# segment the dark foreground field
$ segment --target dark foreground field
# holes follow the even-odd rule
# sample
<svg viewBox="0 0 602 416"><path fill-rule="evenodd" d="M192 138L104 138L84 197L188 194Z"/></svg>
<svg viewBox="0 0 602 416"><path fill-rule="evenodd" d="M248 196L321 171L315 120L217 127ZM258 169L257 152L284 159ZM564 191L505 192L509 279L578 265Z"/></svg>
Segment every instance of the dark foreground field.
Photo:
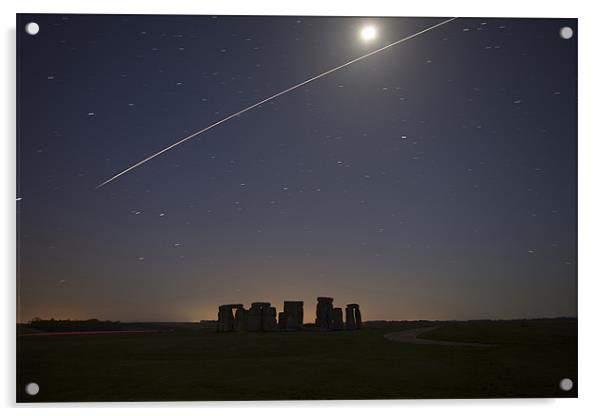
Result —
<svg viewBox="0 0 602 416"><path fill-rule="evenodd" d="M447 323L419 336L432 339L496 344L490 347L475 347L402 344L383 339L384 334L431 323L402 323L364 329L360 331L275 333L233 333L219 334L209 331L182 331L147 333L18 337L17 343L17 401L22 402L74 401L120 401L346 399L531 397L577 397L577 320L560 319L531 321ZM33 397L25 395L24 387L29 381L40 384L40 393ZM576 383L572 391L564 392L559 389L559 381L567 376Z"/></svg>

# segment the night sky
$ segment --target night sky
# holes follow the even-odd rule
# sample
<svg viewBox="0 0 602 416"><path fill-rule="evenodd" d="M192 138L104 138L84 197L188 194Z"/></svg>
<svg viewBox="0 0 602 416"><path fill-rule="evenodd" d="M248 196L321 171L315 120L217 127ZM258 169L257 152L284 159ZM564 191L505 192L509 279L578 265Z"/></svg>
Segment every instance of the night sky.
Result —
<svg viewBox="0 0 602 416"><path fill-rule="evenodd" d="M573 19L459 19L290 92L169 151L97 190L96 185L187 135L312 76L440 22L446 18L372 18L200 16L17 15L18 69L18 321L39 317L169 321L216 319L218 304L270 301L281 311L283 300L305 300L306 321L313 320L317 296L332 296L336 306L359 302L364 319L449 319L577 316L577 21ZM369 23L379 31L373 42L360 39L358 32ZM41 25L37 36L26 35L22 27L31 20ZM563 26L573 27L574 38L564 40L558 33Z"/></svg>

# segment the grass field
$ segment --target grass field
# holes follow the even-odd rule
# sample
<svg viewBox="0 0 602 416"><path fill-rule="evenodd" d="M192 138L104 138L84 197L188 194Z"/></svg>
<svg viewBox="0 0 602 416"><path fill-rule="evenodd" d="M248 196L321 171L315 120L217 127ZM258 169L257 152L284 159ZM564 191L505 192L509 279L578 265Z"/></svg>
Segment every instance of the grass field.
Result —
<svg viewBox="0 0 602 416"><path fill-rule="evenodd" d="M432 323L402 323L357 331L270 333L215 333L211 331L179 331L155 333L19 337L17 341L17 402L79 401L119 401L348 399L469 398L500 397L577 397L577 320L535 320L522 325L519 321L453 323L442 324L421 336L432 339L496 344L490 347L470 347L403 344L384 340L383 334ZM559 381L566 376L576 382L573 391L564 392L559 389ZM26 396L24 386L29 382L39 383L41 392L36 396Z"/></svg>

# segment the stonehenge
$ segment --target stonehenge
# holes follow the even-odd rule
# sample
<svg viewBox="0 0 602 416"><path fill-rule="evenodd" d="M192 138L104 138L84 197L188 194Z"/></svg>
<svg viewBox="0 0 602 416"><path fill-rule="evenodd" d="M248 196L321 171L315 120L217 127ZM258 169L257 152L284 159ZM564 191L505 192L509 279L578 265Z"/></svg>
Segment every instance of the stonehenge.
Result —
<svg viewBox="0 0 602 416"><path fill-rule="evenodd" d="M356 328L355 323L354 313L354 309L347 306L345 310L346 314L345 322L345 326L347 330L352 330Z"/></svg>
<svg viewBox="0 0 602 416"><path fill-rule="evenodd" d="M342 308L333 307L333 298L327 297L317 297L318 303L316 309L316 319L315 324L317 328L330 330L357 329L361 329L361 316L358 304L348 304L346 310L345 321L343 321L343 315Z"/></svg>
<svg viewBox="0 0 602 416"><path fill-rule="evenodd" d="M246 310L240 304L240 307L236 309L236 311L234 317L234 330L239 331L245 331L249 328L247 327L248 323L248 311Z"/></svg>
<svg viewBox="0 0 602 416"><path fill-rule="evenodd" d="M359 305L355 304L354 305L354 313L356 329L360 329L362 328L362 324L361 313L359 307Z"/></svg>
<svg viewBox="0 0 602 416"><path fill-rule="evenodd" d="M318 297L317 299L318 303L316 307L316 317L315 324L317 328L328 329L332 328L333 314L333 298L329 297Z"/></svg>
<svg viewBox="0 0 602 416"><path fill-rule="evenodd" d="M218 313L218 332L226 332L234 330L235 323L235 319L232 310L241 308L244 306L240 304L229 304L225 305L220 305Z"/></svg>
<svg viewBox="0 0 602 416"><path fill-rule="evenodd" d="M247 331L253 331L272 330L275 323L275 308L271 307L270 302L256 302L251 304L251 308L249 309L248 314Z"/></svg>
<svg viewBox="0 0 602 416"><path fill-rule="evenodd" d="M276 307L267 306L262 308L262 321L261 330L266 331L273 331L277 329L276 312Z"/></svg>
<svg viewBox="0 0 602 416"><path fill-rule="evenodd" d="M361 313L358 304L348 304L346 308L346 330L362 329L362 324Z"/></svg>
<svg viewBox="0 0 602 416"><path fill-rule="evenodd" d="M286 330L287 328L287 314L284 312L279 312L278 317L278 329L281 330Z"/></svg>
<svg viewBox="0 0 602 416"><path fill-rule="evenodd" d="M283 329L294 330L301 329L303 325L303 301L284 301L284 317L285 321Z"/></svg>
<svg viewBox="0 0 602 416"><path fill-rule="evenodd" d="M333 308L333 317L331 329L336 330L343 330L344 328L342 309L343 308L335 307L337 308Z"/></svg>
<svg viewBox="0 0 602 416"><path fill-rule="evenodd" d="M317 297L315 325L304 326L303 301L284 301L283 311L278 313L276 308L272 306L270 302L254 302L249 309L245 309L243 304L227 304L219 306L218 311L217 332L257 332L311 330L329 331L346 329L350 330L361 329L362 325L361 313L358 304L348 304L345 309L345 320L343 320L343 311L341 307L333 307L333 297Z"/></svg>
<svg viewBox="0 0 602 416"><path fill-rule="evenodd" d="M219 306L218 313L217 332L246 331L268 331L276 329L276 309L270 306L270 303L264 302L252 303L250 310L246 310L242 304L228 304Z"/></svg>

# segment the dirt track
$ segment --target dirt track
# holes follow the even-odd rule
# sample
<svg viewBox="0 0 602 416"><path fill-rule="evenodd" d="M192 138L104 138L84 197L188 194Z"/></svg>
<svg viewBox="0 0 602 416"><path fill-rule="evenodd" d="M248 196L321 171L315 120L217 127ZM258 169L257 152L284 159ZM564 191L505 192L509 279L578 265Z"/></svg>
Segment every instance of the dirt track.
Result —
<svg viewBox="0 0 602 416"><path fill-rule="evenodd" d="M384 337L390 341L415 344L428 345L458 346L483 347L487 347L496 346L493 344L487 344L463 342L444 341L424 339L416 337L420 334L434 329L437 327L428 327L426 328L421 328L402 331L385 334Z"/></svg>
<svg viewBox="0 0 602 416"><path fill-rule="evenodd" d="M35 332L20 334L16 335L19 337L45 336L66 335L87 335L110 334L121 334L128 333L126 334L137 333L143 333L162 332L159 330L112 330L102 331L69 331L47 332Z"/></svg>

